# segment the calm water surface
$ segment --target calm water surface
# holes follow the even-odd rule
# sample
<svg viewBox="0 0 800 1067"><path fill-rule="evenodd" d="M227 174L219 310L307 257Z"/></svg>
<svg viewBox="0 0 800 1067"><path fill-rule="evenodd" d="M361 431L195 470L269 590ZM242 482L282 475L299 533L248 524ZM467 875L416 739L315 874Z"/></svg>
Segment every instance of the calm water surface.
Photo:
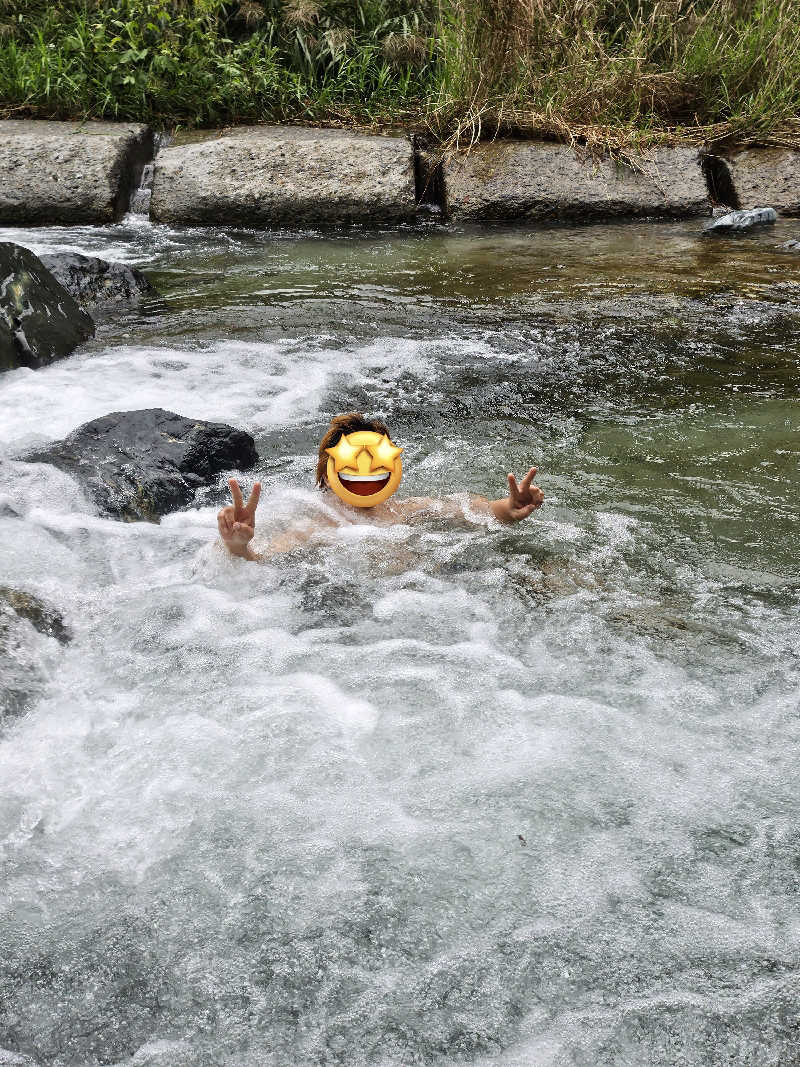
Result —
<svg viewBox="0 0 800 1067"><path fill-rule="evenodd" d="M0 1064L184 1067L671 1065L799 1064L800 884L800 539L800 257L777 247L800 229L788 222L744 240L702 240L699 223L498 230L420 229L332 234L168 229L131 220L115 228L0 231L38 251L68 248L144 267L164 298L100 321L96 339L52 367L0 377L0 578L58 605L75 635L68 647L29 631L34 666L27 712L0 720ZM104 520L65 474L20 460L25 451L110 411L150 406L235 423L255 434L265 490L259 515L265 538L324 506L311 486L317 442L331 414L356 407L383 416L405 450L402 494L501 493L506 472L538 463L547 504L515 529L430 518L408 526L376 526L365 515L262 567L228 559L213 543L224 482L157 526Z"/></svg>

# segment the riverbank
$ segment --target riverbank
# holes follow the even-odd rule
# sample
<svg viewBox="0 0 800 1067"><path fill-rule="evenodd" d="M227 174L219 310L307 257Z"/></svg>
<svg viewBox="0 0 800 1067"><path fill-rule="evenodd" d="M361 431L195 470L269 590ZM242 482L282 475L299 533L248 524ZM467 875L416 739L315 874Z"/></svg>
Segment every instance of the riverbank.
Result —
<svg viewBox="0 0 800 1067"><path fill-rule="evenodd" d="M369 0L285 0L281 5L249 0L181 4L139 0L71 0L59 5L23 0L12 8L0 4L0 117L133 121L165 127L208 127L271 122L399 130L453 146L497 135L574 142L623 154L641 144L680 143L718 147L750 144L800 146L797 87L800 80L800 28L792 0L757 4L736 0L701 5L697 0L603 0L586 6L563 0L489 2L485 0Z"/></svg>

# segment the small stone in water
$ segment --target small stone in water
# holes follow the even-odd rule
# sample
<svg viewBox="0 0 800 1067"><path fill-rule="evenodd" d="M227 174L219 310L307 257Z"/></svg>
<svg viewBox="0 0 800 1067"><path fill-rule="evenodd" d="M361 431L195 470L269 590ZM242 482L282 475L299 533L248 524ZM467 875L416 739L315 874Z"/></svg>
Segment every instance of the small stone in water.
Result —
<svg viewBox="0 0 800 1067"><path fill-rule="evenodd" d="M710 234L725 233L733 231L744 231L758 225L773 224L777 219L777 212L772 208L766 207L741 210L736 210L728 213L719 218L715 219L704 227L704 234Z"/></svg>

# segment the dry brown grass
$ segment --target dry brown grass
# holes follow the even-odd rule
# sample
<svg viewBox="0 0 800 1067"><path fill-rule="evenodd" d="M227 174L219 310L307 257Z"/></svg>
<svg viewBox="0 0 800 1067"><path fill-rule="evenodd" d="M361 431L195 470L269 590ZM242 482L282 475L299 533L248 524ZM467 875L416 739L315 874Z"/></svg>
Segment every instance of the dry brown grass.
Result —
<svg viewBox="0 0 800 1067"><path fill-rule="evenodd" d="M255 27L265 19L266 13L262 5L254 0L240 0L238 7L239 14L242 18L248 27Z"/></svg>
<svg viewBox="0 0 800 1067"><path fill-rule="evenodd" d="M321 5L313 0L285 0L282 6L283 20L287 25L295 27L306 27L314 25L320 17Z"/></svg>
<svg viewBox="0 0 800 1067"><path fill-rule="evenodd" d="M495 136L546 137L620 155L643 144L676 141L720 144L730 140L797 145L800 104L800 9L794 0L482 0L441 0L439 9L444 68L439 96L427 118L429 131L450 150Z"/></svg>
<svg viewBox="0 0 800 1067"><path fill-rule="evenodd" d="M428 40L420 34L403 34L394 32L387 35L382 42L382 50L386 59L393 67L420 66L427 60L430 49Z"/></svg>

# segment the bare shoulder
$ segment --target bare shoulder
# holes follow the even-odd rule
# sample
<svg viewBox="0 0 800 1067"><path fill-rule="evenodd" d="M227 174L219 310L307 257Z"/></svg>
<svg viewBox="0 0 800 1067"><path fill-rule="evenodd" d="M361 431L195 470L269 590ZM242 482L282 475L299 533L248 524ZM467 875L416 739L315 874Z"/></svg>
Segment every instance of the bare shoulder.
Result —
<svg viewBox="0 0 800 1067"><path fill-rule="evenodd" d="M396 515L398 519L403 519L421 512L434 510L438 502L434 498L428 497L408 497L406 498L394 498L387 502L386 509L387 516L392 515Z"/></svg>
<svg viewBox="0 0 800 1067"><path fill-rule="evenodd" d="M403 522L418 516L444 517L451 519L470 519L473 512L482 515L490 513L489 503L485 498L468 494L460 494L455 496L437 497L411 497L388 501L385 515L390 521Z"/></svg>
<svg viewBox="0 0 800 1067"><path fill-rule="evenodd" d="M300 522L296 522L283 531L275 535L267 542L261 545L258 554L259 560L264 561L274 556L290 552L307 544L318 534L336 525L335 519L323 514Z"/></svg>

